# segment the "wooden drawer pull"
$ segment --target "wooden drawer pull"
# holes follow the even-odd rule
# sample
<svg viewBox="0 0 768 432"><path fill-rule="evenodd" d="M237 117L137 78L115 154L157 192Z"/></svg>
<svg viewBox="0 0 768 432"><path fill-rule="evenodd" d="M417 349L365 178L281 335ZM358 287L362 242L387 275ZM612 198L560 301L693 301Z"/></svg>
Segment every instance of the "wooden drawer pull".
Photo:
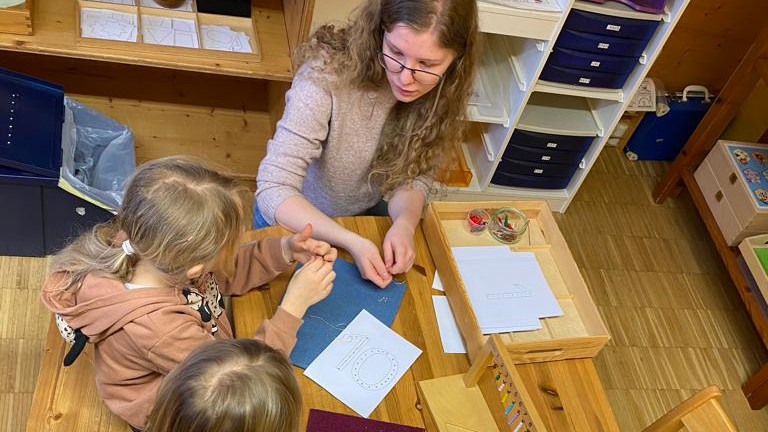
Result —
<svg viewBox="0 0 768 432"><path fill-rule="evenodd" d="M729 180L731 184L735 184L738 179L738 177L736 173L731 173L729 177Z"/></svg>
<svg viewBox="0 0 768 432"><path fill-rule="evenodd" d="M721 202L723 198L723 192L718 190L715 195L715 198L717 202Z"/></svg>

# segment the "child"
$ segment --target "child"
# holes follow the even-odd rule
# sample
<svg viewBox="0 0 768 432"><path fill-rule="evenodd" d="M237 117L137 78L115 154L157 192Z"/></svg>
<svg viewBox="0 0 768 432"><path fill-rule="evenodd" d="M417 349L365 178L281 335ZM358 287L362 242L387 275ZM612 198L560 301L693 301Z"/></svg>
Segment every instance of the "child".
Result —
<svg viewBox="0 0 768 432"><path fill-rule="evenodd" d="M122 207L115 218L76 240L53 259L51 274L43 287L42 300L56 315L62 336L75 344L65 359L65 365L71 363L88 340L96 346L94 367L97 389L108 408L135 428L144 428L162 379L196 348L212 340L232 338L233 332L223 309L222 295L237 295L268 282L297 260L306 263L289 283L283 302L271 320L265 321L254 337L288 354L295 343L295 336L307 307L328 295L335 275L331 268L337 252L326 243L310 239L311 225L291 237L269 238L237 246L243 228L242 188L231 178L218 173L201 161L186 157L170 157L149 162L139 167L128 182Z"/></svg>
<svg viewBox="0 0 768 432"><path fill-rule="evenodd" d="M154 409L149 417L147 432L210 432L219 431L242 432L298 432L301 409L301 396L298 383L286 356L255 340L239 339L235 340L221 340L205 344L191 354L166 377L158 392Z"/></svg>

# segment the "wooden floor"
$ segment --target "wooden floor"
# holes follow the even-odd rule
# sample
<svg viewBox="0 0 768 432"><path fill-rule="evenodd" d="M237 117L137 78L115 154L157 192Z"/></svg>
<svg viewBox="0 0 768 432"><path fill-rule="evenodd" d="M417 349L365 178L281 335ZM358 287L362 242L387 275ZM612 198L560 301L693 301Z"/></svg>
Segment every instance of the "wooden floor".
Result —
<svg viewBox="0 0 768 432"><path fill-rule="evenodd" d="M658 162L628 162L612 147L602 154L567 213L557 218L612 336L612 340L596 359L599 372L623 431L638 431L671 407L705 386L715 384L724 389L724 404L742 432L768 432L768 409L752 412L739 389L742 382L768 358L752 327L698 216L687 196L670 200L662 206L652 204L650 192L667 164ZM46 259L0 257L0 431L23 431L30 404L48 317L38 299L38 291L44 276Z"/></svg>

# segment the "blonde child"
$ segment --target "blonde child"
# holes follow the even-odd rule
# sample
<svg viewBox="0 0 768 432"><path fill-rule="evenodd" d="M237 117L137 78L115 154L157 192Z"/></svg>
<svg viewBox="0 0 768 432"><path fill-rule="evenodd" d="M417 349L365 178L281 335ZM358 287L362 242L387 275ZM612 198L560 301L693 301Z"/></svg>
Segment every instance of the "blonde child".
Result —
<svg viewBox="0 0 768 432"><path fill-rule="evenodd" d="M56 316L62 335L74 344L64 363L73 362L87 340L95 346L94 369L98 392L110 410L125 420L135 429L143 429L162 380L197 347L217 339L231 339L234 333L223 309L222 295L237 295L268 282L297 260L306 263L290 282L282 303L271 320L265 321L254 337L287 354L293 349L296 333L307 307L328 295L335 276L331 268L337 252L327 244L310 238L311 226L292 236L262 240L239 245L239 239L244 229L243 190L233 179L217 172L200 160L186 157L170 157L149 162L139 167L129 181L120 211L113 220L80 237L53 258L51 273L43 288L42 301Z"/></svg>
<svg viewBox="0 0 768 432"><path fill-rule="evenodd" d="M196 350L166 377L158 392L155 406L149 418L146 432L298 432L301 409L301 396L298 384L287 358L281 353L258 341L247 339L221 340L205 344Z"/></svg>

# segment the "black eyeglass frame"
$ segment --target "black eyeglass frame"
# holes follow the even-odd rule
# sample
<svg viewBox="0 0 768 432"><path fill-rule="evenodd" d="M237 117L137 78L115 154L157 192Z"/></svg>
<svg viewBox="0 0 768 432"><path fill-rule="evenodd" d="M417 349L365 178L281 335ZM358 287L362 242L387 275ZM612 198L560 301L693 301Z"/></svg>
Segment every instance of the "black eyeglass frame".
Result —
<svg viewBox="0 0 768 432"><path fill-rule="evenodd" d="M393 73L402 73L402 71L406 69L410 71L412 76L415 81L423 85L436 85L442 81L445 75L441 75L431 72L420 69L411 68L407 66L398 60L387 54L382 51L378 51L378 59L380 64L384 69ZM425 83L421 81L417 78L416 72L422 73L436 77L437 77L437 81L433 83ZM392 70L387 67L384 57L385 57L393 61L399 65L399 70Z"/></svg>

